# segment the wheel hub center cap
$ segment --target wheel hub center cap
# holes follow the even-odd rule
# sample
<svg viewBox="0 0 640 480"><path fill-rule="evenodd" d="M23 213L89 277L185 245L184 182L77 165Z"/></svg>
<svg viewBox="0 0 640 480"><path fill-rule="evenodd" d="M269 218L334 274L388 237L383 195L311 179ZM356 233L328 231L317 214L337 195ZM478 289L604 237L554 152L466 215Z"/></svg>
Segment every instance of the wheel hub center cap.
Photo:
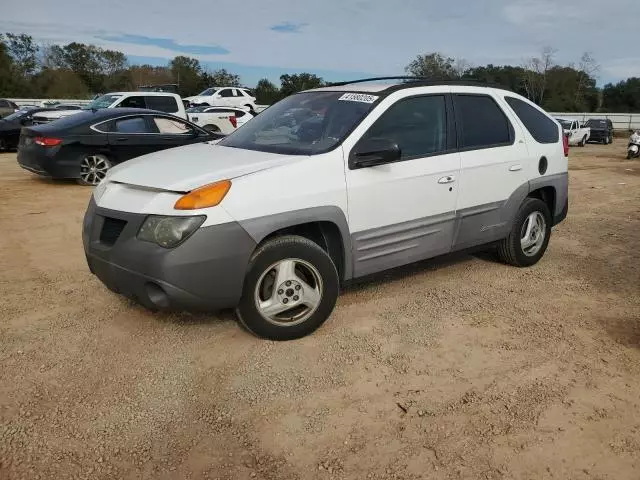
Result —
<svg viewBox="0 0 640 480"><path fill-rule="evenodd" d="M303 295L303 290L302 286L298 281L292 280L288 280L279 285L276 293L280 302L284 304L294 304L300 301Z"/></svg>

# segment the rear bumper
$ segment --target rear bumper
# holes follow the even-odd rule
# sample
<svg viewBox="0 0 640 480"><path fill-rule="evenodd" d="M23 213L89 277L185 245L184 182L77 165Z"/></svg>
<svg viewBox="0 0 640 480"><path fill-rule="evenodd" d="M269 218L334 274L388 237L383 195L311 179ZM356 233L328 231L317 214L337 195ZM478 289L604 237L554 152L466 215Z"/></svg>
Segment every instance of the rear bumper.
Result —
<svg viewBox="0 0 640 480"><path fill-rule="evenodd" d="M83 243L89 268L109 289L132 299L148 308L157 309L213 311L236 306L240 299L248 262L256 244L242 227L236 222L201 228L182 244L173 249L166 249L151 243L138 240L135 236L147 215L122 212L98 208L92 198L85 216L83 227ZM105 218L114 218L127 223L113 244L108 244L100 239Z"/></svg>
<svg viewBox="0 0 640 480"><path fill-rule="evenodd" d="M609 138L609 137L613 135L606 131L593 131L592 129L590 136L589 141L602 141Z"/></svg>
<svg viewBox="0 0 640 480"><path fill-rule="evenodd" d="M32 144L30 145L19 145L17 159L19 165L24 169L42 176L57 178L78 178L80 173L80 162L75 160L67 161L60 158L60 147L45 147Z"/></svg>

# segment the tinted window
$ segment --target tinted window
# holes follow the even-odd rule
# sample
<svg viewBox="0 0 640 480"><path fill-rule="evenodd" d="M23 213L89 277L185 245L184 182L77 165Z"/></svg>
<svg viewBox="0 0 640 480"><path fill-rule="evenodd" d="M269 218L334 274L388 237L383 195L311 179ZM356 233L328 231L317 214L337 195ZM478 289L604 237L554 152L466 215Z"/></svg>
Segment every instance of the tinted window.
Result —
<svg viewBox="0 0 640 480"><path fill-rule="evenodd" d="M146 99L147 108L168 113L174 113L179 111L177 100L174 97L166 96L147 96Z"/></svg>
<svg viewBox="0 0 640 480"><path fill-rule="evenodd" d="M115 121L115 131L121 133L150 133L149 129L146 122L144 118L140 117L135 117L131 118L128 118Z"/></svg>
<svg viewBox="0 0 640 480"><path fill-rule="evenodd" d="M163 117L153 117L153 121L158 130L159 133L164 134L188 134L193 132L193 129L187 124L183 122L176 120Z"/></svg>
<svg viewBox="0 0 640 480"><path fill-rule="evenodd" d="M222 89L220 92L220 96L223 97L234 97L232 89Z"/></svg>
<svg viewBox="0 0 640 480"><path fill-rule="evenodd" d="M374 123L361 140L368 139L387 139L399 145L403 158L420 157L446 151L446 105L444 96L425 96L404 99L395 103Z"/></svg>
<svg viewBox="0 0 640 480"><path fill-rule="evenodd" d="M0 106L1 108L5 108L9 107L9 102L5 100L0 100Z"/></svg>
<svg viewBox="0 0 640 480"><path fill-rule="evenodd" d="M511 127L505 115L494 100L490 96L480 95L459 95L454 95L457 124L461 141L460 147L468 149L505 145L511 144Z"/></svg>
<svg viewBox="0 0 640 480"><path fill-rule="evenodd" d="M205 110L205 113L213 113L226 114L230 114L235 113L235 109L223 108L217 108L213 107L215 108L209 108Z"/></svg>
<svg viewBox="0 0 640 480"><path fill-rule="evenodd" d="M538 143L555 143L559 141L559 133L557 123L548 117L536 108L521 100L511 97L505 97L505 99L529 132Z"/></svg>
<svg viewBox="0 0 640 480"><path fill-rule="evenodd" d="M145 97L141 96L132 96L126 98L116 106L123 108L146 108Z"/></svg>

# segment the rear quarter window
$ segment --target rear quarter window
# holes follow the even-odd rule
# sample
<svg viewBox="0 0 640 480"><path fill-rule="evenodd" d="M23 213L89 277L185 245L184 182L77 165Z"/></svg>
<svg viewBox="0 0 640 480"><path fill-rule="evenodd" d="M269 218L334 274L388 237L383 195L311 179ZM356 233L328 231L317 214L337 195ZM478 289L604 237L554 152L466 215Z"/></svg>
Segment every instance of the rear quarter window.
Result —
<svg viewBox="0 0 640 480"><path fill-rule="evenodd" d="M538 143L548 144L557 143L559 140L559 132L557 123L548 117L536 108L523 101L513 97L505 97L506 101L531 135Z"/></svg>
<svg viewBox="0 0 640 480"><path fill-rule="evenodd" d="M487 95L473 94L454 94L454 105L459 134L459 147L464 150L471 150L511 145L515 137L512 126L505 114L493 98Z"/></svg>
<svg viewBox="0 0 640 480"><path fill-rule="evenodd" d="M177 101L174 97L166 96L150 96L146 98L146 104L149 109L155 110L167 113L176 113L179 109Z"/></svg>

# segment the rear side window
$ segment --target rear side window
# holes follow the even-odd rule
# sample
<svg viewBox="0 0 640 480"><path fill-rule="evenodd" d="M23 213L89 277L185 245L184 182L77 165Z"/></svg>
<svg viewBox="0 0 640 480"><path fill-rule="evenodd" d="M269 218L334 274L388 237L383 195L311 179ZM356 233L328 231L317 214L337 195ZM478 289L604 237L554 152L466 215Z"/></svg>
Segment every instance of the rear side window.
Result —
<svg viewBox="0 0 640 480"><path fill-rule="evenodd" d="M175 113L179 111L178 103L174 97L168 96L147 96L146 99L147 108L154 110L161 111L167 113Z"/></svg>
<svg viewBox="0 0 640 480"><path fill-rule="evenodd" d="M459 147L466 150L496 147L513 144L513 128L505 115L493 98L485 95L475 95L455 94L454 101L459 138Z"/></svg>
<svg viewBox="0 0 640 480"><path fill-rule="evenodd" d="M400 100L391 106L370 128L360 141L367 139L387 139L397 144L401 148L402 159L418 158L441 153L446 150L446 127L447 123L445 96L434 95L408 98Z"/></svg>
<svg viewBox="0 0 640 480"><path fill-rule="evenodd" d="M140 117L133 117L114 121L114 131L120 133L128 133L132 134L137 133L151 133L144 118Z"/></svg>
<svg viewBox="0 0 640 480"><path fill-rule="evenodd" d="M117 106L121 108L141 108L145 109L146 108L145 98L142 96L132 96L124 99L120 102Z"/></svg>
<svg viewBox="0 0 640 480"><path fill-rule="evenodd" d="M538 143L557 143L559 140L558 124L534 107L523 101L513 97L504 97L507 102L532 136Z"/></svg>

